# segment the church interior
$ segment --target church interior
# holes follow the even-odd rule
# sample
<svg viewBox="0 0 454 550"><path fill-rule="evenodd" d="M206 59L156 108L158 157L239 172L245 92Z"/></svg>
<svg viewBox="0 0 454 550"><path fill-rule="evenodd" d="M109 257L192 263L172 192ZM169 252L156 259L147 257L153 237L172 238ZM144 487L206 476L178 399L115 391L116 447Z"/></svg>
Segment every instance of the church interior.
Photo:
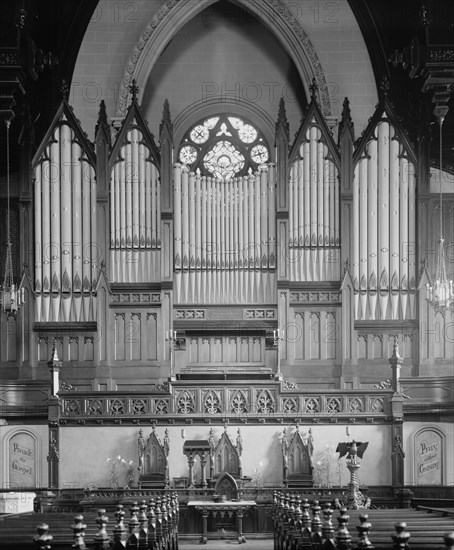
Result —
<svg viewBox="0 0 454 550"><path fill-rule="evenodd" d="M441 547L444 521L425 534L417 530L429 515L415 507L454 510L454 102L454 4L445 0L130 0L13 0L2 6L0 41L0 517L13 549L22 544L24 513L30 527L25 539L30 545L38 521L32 511L60 515L68 532L75 513L95 516L99 507L117 518L114 547L176 550L180 540L269 536L275 550L322 548L322 535L328 541L334 507L351 510L364 543L370 527L356 510L389 514L390 533L397 516L413 525L422 548ZM109 548L103 514L99 512L95 548ZM346 519L341 510L337 547L342 548ZM73 538L81 543L83 519L75 520ZM37 544L46 542L47 529L40 529ZM395 536L405 544L404 527ZM139 505L153 497L159 504ZM47 519L53 531L59 520Z"/></svg>

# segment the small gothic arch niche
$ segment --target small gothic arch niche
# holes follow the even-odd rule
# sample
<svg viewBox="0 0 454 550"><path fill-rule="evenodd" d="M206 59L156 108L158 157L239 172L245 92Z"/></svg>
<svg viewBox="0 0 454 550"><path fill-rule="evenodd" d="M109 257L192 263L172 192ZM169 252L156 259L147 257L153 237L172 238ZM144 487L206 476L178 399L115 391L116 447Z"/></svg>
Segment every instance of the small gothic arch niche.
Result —
<svg viewBox="0 0 454 550"><path fill-rule="evenodd" d="M445 434L440 430L434 427L425 427L415 433L413 439L413 482L417 485L440 485L444 483L445 475Z"/></svg>
<svg viewBox="0 0 454 550"><path fill-rule="evenodd" d="M282 444L283 466L283 482L285 486L290 488L307 487L313 485L313 439L310 427L306 438L299 432L299 426L296 426L296 430L292 437L284 428L281 444Z"/></svg>
<svg viewBox="0 0 454 550"><path fill-rule="evenodd" d="M151 433L146 441L143 436L143 429L139 430L138 446L139 464L138 468L139 474L139 487L144 488L164 488L169 486L169 471L168 466L169 444L168 430L166 428L163 442L162 444L156 433L156 427L153 425Z"/></svg>

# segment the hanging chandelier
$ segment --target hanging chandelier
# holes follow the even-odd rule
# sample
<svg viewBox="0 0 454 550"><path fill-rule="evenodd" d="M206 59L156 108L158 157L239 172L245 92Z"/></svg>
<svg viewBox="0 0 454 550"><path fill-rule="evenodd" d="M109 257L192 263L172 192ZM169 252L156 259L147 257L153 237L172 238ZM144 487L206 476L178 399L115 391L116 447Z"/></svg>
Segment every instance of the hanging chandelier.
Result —
<svg viewBox="0 0 454 550"><path fill-rule="evenodd" d="M443 231L442 185L442 127L445 115L446 115L448 108L444 106L437 106L435 110L439 125L440 143L440 167L439 171L440 177L439 215L440 223L440 237L437 248L436 263L435 280L433 286L426 284L427 294L427 299L437 312L444 312L446 309L454 307L454 303L453 280L448 281L446 273L446 266L444 242Z"/></svg>
<svg viewBox="0 0 454 550"><path fill-rule="evenodd" d="M7 227L6 246L6 251L5 270L3 284L0 288L0 303L1 311L14 316L23 303L23 289L14 283L14 278L12 258L11 226L10 221L10 155L9 138L10 120L6 120L6 146L7 168L7 214L6 223Z"/></svg>

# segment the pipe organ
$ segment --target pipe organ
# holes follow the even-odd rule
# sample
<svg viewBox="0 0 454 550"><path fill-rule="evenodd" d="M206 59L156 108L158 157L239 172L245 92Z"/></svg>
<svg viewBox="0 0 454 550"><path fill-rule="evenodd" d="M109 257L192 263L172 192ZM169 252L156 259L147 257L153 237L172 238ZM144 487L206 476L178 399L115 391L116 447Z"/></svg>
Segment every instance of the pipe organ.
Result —
<svg viewBox="0 0 454 550"><path fill-rule="evenodd" d="M437 345L437 334L416 334L424 326L448 330L447 321L436 316L420 290L430 281L439 221L438 193L417 194L417 169L421 173L413 148L387 100L383 98L362 137L355 143L348 103L343 113L337 145L313 97L291 147L288 142L288 123L282 101L279 110L275 150L271 151L269 137L232 117L243 136L243 151L268 149L266 160L248 161L234 171L216 172L205 166L203 153L194 164L173 161L175 147L191 147L185 140L175 144L169 106L165 106L158 149L134 98L113 144L105 110L101 108L94 148L64 100L32 162L34 177L34 271L24 285L30 297L19 315L28 315L32 336L19 346L0 316L1 330L8 341L4 349L18 350L25 362L41 364L49 359L45 351L55 340L63 361L77 362L87 366L153 367L151 379L165 378L171 370L177 374L207 371L276 373L278 353L281 373L302 380L321 377L346 379L357 365L386 358L399 321L406 321L401 338L408 362L418 361L421 369L434 357L451 358L452 344ZM453 205L451 196L444 206L446 250L452 250ZM226 131L237 131L233 125L216 128L225 142ZM66 323L65 334L58 334L55 323ZM205 140L201 122L195 140ZM277 342L272 336L278 327L284 336ZM165 340L166 330L176 335L172 343ZM420 227L416 233L416 206Z"/></svg>
<svg viewBox="0 0 454 550"><path fill-rule="evenodd" d="M92 321L96 319L96 303L95 296L98 271L98 251L96 245L96 188L94 164L94 155L82 133L77 132L77 127L66 112L61 112L34 158L35 250L35 308L37 321L44 322Z"/></svg>
<svg viewBox="0 0 454 550"><path fill-rule="evenodd" d="M339 195L338 170L320 129L313 119L301 142L297 147L297 155L290 168L289 189L289 246L288 257L291 281L332 281L340 279Z"/></svg>
<svg viewBox="0 0 454 550"><path fill-rule="evenodd" d="M126 133L123 144L112 162L110 190L110 232L111 260L111 281L121 283L159 282L160 274L160 250L161 246L160 197L161 193L159 169L151 154L151 149L142 131L133 123Z"/></svg>
<svg viewBox="0 0 454 550"><path fill-rule="evenodd" d="M231 304L276 302L277 297L275 269L276 265L275 165L269 164L254 173L250 170L248 175L236 177L226 181L209 176L202 176L200 172L190 172L188 166L177 163L174 167L174 278L175 303L224 303Z"/></svg>
<svg viewBox="0 0 454 550"><path fill-rule="evenodd" d="M355 319L371 320L380 319L415 319L416 264L415 197L416 189L414 156L402 139L389 119L384 119L375 124L366 143L356 151L353 185L353 279L355 287Z"/></svg>

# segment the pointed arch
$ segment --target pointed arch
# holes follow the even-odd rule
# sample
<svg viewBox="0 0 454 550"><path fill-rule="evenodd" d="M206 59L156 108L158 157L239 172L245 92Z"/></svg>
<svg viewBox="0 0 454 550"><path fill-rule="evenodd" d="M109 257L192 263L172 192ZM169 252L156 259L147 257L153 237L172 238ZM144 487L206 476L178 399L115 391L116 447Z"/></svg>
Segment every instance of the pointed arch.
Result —
<svg viewBox="0 0 454 550"><path fill-rule="evenodd" d="M120 84L117 115L123 117L127 110L129 98L129 88L134 78L140 88L139 97L139 103L145 89L145 85L153 67L167 45L186 23L201 12L220 0L206 0L202 2L194 2L190 0L166 0L146 26L132 52ZM289 9L282 0L229 0L251 13L271 31L295 64L306 92L306 96L309 97L309 85L315 77L318 85L318 94L324 116L329 116L331 112L329 93L324 72L316 51L305 31Z"/></svg>

